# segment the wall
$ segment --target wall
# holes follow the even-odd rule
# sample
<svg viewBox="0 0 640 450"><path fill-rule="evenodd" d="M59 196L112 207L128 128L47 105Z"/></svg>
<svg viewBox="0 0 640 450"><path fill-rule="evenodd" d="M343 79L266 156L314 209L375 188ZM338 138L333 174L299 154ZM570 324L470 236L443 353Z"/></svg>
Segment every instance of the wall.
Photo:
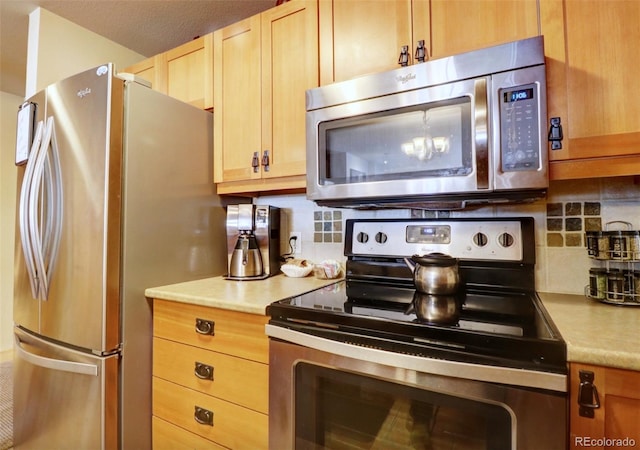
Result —
<svg viewBox="0 0 640 450"><path fill-rule="evenodd" d="M117 68L127 67L145 58L145 57L54 14L42 8L38 8L29 15L29 32L26 87L26 98L52 83L87 69L109 62L115 63Z"/></svg>
<svg viewBox="0 0 640 450"><path fill-rule="evenodd" d="M30 14L26 98L48 85L73 74L106 62L114 62L117 67L126 67L144 58L144 56L136 53L49 12L40 8ZM14 164L15 133L17 108L23 99L8 93L0 92L0 287L0 352L12 348L13 272L13 241L15 222L15 198L16 168Z"/></svg>
<svg viewBox="0 0 640 450"><path fill-rule="evenodd" d="M589 267L599 264L588 258L584 241L584 230L598 228L605 229L607 222L618 220L631 222L633 229L640 229L640 184L635 183L632 177L552 182L546 200L529 204L489 207L461 212L451 212L451 217L532 216L536 223L536 290L543 292L558 292L582 295L587 284ZM408 218L413 213L409 210L360 211L345 209L332 209L319 207L301 195L287 197L271 196L256 198L255 203L278 206L284 209L282 237L282 253L289 251L286 241L291 231L302 232L302 254L298 256L316 262L329 258L344 260L342 228L345 219L370 217L389 218ZM611 224L610 229L616 229L620 224ZM441 217L449 213L439 213ZM436 216L435 212L427 216Z"/></svg>
<svg viewBox="0 0 640 450"><path fill-rule="evenodd" d="M15 224L16 186L15 149L16 119L17 107L23 101L20 97L0 91L0 352L12 348L11 329L12 329L13 293L14 228Z"/></svg>

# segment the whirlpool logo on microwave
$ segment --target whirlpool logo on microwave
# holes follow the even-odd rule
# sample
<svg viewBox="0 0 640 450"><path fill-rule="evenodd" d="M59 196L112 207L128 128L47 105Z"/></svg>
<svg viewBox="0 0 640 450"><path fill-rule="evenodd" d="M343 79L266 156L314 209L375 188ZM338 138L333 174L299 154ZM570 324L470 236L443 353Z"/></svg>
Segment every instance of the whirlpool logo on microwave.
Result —
<svg viewBox="0 0 640 450"><path fill-rule="evenodd" d="M415 79L416 77L417 76L413 73L408 73L410 74L402 75L397 75L396 77L396 81L401 84L405 84L410 81Z"/></svg>

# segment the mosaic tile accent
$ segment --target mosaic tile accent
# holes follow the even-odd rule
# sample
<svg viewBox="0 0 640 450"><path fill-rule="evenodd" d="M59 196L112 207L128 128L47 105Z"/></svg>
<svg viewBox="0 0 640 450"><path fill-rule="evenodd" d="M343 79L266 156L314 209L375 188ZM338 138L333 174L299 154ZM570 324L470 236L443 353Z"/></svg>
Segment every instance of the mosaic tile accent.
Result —
<svg viewBox="0 0 640 450"><path fill-rule="evenodd" d="M411 218L427 218L431 219L442 218L451 218L451 211L441 210L443 211L437 210L431 210L411 209Z"/></svg>
<svg viewBox="0 0 640 450"><path fill-rule="evenodd" d="M331 211L314 211L314 243L341 243L343 240L343 234L342 211L336 210Z"/></svg>
<svg viewBox="0 0 640 450"><path fill-rule="evenodd" d="M582 203L571 202L565 204L565 216L577 216L582 214Z"/></svg>
<svg viewBox="0 0 640 450"><path fill-rule="evenodd" d="M560 203L548 203L547 206L547 216L562 216L563 214L563 205Z"/></svg>
<svg viewBox="0 0 640 450"><path fill-rule="evenodd" d="M587 216L599 216L601 213L601 204L598 202L585 202L584 205L584 215Z"/></svg>
<svg viewBox="0 0 640 450"><path fill-rule="evenodd" d="M546 243L548 247L581 247L585 245L584 240L584 231L602 230L601 206L601 202L568 202L564 203L547 203L546 234Z"/></svg>

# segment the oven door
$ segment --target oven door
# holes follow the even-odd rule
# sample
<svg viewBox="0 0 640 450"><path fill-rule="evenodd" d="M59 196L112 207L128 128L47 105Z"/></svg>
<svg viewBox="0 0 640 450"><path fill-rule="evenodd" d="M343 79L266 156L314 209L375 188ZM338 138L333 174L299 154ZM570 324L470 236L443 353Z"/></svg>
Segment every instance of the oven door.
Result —
<svg viewBox="0 0 640 450"><path fill-rule="evenodd" d="M427 194L457 193L489 190L492 185L488 145L488 111L487 96L489 77L476 78L327 107L307 112L307 197L313 200L407 196L423 196Z"/></svg>
<svg viewBox="0 0 640 450"><path fill-rule="evenodd" d="M267 334L271 334L270 347L270 411L278 413L270 414L270 448L287 449L445 449L456 448L501 450L566 449L567 438L566 393L470 379L467 372L473 373L475 368L465 364L450 362L462 377L429 372L427 363L418 371L385 363L386 355L397 361L397 355L383 351L335 342L336 352L320 350L274 338L273 334L290 335L268 324ZM307 335L303 341L322 339Z"/></svg>

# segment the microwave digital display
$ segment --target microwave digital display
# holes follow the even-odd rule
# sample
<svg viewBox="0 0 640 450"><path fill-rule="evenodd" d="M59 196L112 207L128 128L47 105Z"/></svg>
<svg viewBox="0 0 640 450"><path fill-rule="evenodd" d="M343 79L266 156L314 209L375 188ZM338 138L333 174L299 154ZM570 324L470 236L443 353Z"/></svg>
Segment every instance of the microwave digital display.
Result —
<svg viewBox="0 0 640 450"><path fill-rule="evenodd" d="M504 97L504 102L507 103L524 100L533 99L534 97L534 88L529 88L527 89L523 89L512 91L502 93Z"/></svg>

